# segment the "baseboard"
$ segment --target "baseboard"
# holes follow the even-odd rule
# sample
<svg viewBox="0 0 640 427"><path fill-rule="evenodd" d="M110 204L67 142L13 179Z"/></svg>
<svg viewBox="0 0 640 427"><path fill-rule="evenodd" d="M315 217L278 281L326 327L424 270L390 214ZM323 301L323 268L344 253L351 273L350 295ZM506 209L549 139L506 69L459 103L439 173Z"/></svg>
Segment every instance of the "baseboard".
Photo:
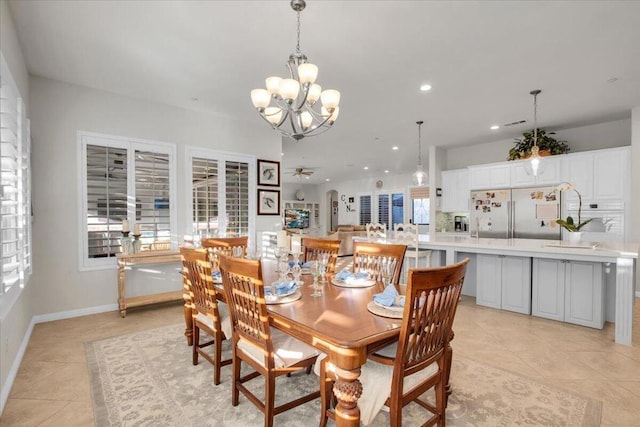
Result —
<svg viewBox="0 0 640 427"><path fill-rule="evenodd" d="M117 311L119 308L117 304L110 304L108 305L98 306L75 310L71 310L67 311L34 316L35 324L58 320L84 316L88 315L95 314L112 311Z"/></svg>
<svg viewBox="0 0 640 427"><path fill-rule="evenodd" d="M640 291L636 291L635 293L635 297L640 298Z"/></svg>
<svg viewBox="0 0 640 427"><path fill-rule="evenodd" d="M27 346L35 324L33 316L32 319L27 330L19 348L6 380L2 387L2 392L0 396L0 414L2 414L12 387L14 381L16 377Z"/></svg>
<svg viewBox="0 0 640 427"><path fill-rule="evenodd" d="M7 377L5 384L3 384L0 396L0 414L2 414L15 379L22 361L34 327L37 324L57 320L65 319L118 310L118 304L110 304L101 306L93 307L88 308L33 316L15 358Z"/></svg>

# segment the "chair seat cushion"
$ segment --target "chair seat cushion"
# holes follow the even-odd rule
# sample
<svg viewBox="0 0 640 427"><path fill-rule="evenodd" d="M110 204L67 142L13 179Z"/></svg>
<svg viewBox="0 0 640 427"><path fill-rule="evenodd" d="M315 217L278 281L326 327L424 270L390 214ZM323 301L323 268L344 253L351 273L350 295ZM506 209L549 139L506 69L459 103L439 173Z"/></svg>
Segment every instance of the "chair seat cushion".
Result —
<svg viewBox="0 0 640 427"><path fill-rule="evenodd" d="M228 308L226 304L218 301L218 309L220 317L221 325L221 329L227 339L230 339L232 335L232 327ZM210 326L208 327L214 330L213 319L204 313L198 312L196 316L197 320L204 324Z"/></svg>
<svg viewBox="0 0 640 427"><path fill-rule="evenodd" d="M301 361L311 358L316 357L319 353L316 349L274 328L271 328L271 336L274 353L274 365L278 368L282 368L291 366ZM255 361L263 366L265 362L263 349L257 347L244 339L240 338L238 342L238 347L246 353Z"/></svg>

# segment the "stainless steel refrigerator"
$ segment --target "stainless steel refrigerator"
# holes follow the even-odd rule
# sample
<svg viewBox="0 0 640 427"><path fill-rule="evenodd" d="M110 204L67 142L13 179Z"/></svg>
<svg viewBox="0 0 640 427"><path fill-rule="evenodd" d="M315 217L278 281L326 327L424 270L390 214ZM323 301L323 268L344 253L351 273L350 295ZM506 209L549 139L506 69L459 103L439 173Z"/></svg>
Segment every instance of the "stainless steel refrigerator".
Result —
<svg viewBox="0 0 640 427"><path fill-rule="evenodd" d="M561 229L554 220L560 218L561 210L560 192L553 192L553 187L536 187L530 188L483 190L475 190L471 192L471 215L470 228L472 237L478 231L479 237L498 238L522 238L560 240L561 236Z"/></svg>

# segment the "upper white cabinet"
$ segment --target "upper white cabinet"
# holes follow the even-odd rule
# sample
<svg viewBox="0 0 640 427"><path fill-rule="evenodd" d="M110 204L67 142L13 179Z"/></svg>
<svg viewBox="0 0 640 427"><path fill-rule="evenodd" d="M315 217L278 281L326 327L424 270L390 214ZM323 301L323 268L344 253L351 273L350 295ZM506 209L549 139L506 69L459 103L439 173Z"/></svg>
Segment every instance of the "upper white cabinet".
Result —
<svg viewBox="0 0 640 427"><path fill-rule="evenodd" d="M465 212L469 211L469 171L466 169L442 171L442 188L441 211L446 212Z"/></svg>
<svg viewBox="0 0 640 427"><path fill-rule="evenodd" d="M470 189L486 189L509 188L511 185L511 177L510 164L502 164L482 165L469 167L470 179Z"/></svg>
<svg viewBox="0 0 640 427"><path fill-rule="evenodd" d="M526 174L525 165L529 160L510 161L511 171L511 187L521 187L547 185L555 185L562 181L561 170L562 163L561 160L561 156L549 156L543 158L544 168L543 172L537 176Z"/></svg>
<svg viewBox="0 0 640 427"><path fill-rule="evenodd" d="M629 182L630 146L617 148L577 153L564 156L563 175L563 181L571 182L582 195L583 203L591 201L595 202L609 200L626 200ZM565 196L569 202L578 200L575 192L569 191Z"/></svg>

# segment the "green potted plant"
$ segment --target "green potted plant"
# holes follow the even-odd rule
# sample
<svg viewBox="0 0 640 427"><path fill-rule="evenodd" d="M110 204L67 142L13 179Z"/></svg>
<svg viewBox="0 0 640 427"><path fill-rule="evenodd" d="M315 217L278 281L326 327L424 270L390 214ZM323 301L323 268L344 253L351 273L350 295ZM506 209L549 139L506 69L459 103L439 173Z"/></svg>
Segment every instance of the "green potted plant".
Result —
<svg viewBox="0 0 640 427"><path fill-rule="evenodd" d="M578 209L577 222L573 217L569 216L564 220L562 219L556 219L557 224L564 228L566 230L571 233L579 233L583 227L592 221L592 219L589 219L583 222L581 220L581 215L582 199L581 195L572 183L564 182L555 187L552 192L570 191L574 191L577 195L578 199Z"/></svg>
<svg viewBox="0 0 640 427"><path fill-rule="evenodd" d="M539 129L538 132L537 145L540 151L540 156L562 154L568 153L570 149L566 142L567 141L559 141L550 135L555 135L555 132L546 133L545 129ZM514 142L515 146L510 149L508 160L515 160L528 158L531 154L531 150L534 145L534 130L531 131L523 132L523 138L516 138Z"/></svg>

